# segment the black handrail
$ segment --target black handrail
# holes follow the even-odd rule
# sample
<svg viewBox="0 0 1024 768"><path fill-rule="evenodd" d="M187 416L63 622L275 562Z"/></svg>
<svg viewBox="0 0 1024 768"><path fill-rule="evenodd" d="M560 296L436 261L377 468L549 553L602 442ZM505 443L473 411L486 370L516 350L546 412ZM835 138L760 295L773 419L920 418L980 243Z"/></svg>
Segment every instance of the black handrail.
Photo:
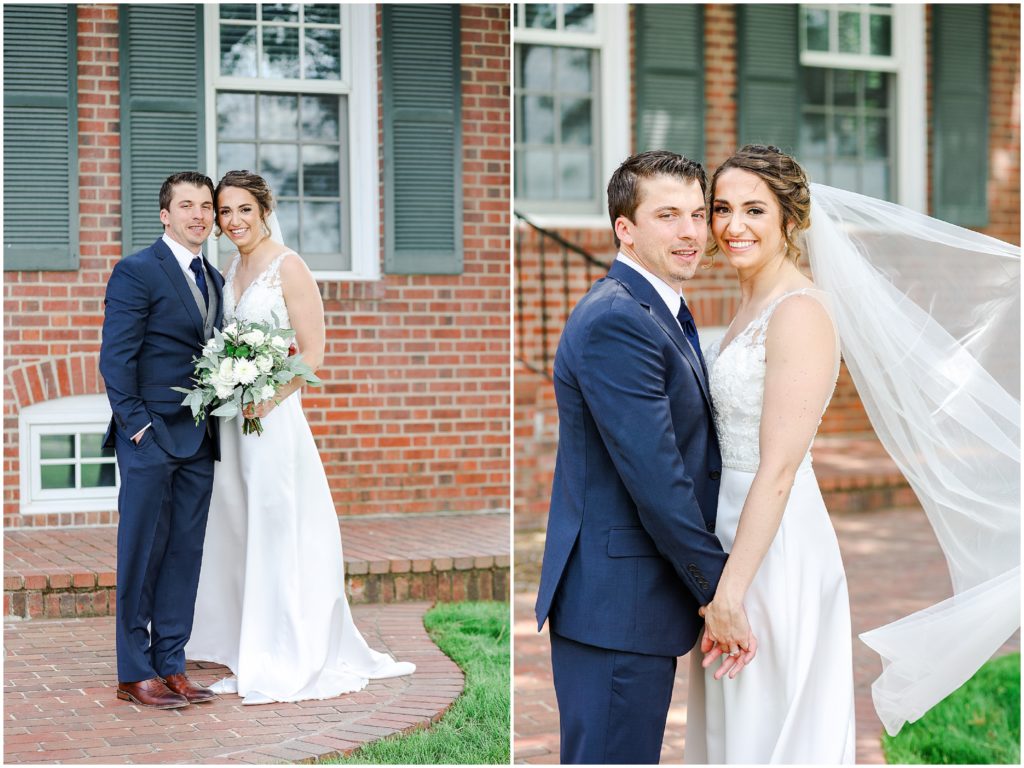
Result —
<svg viewBox="0 0 1024 768"><path fill-rule="evenodd" d="M539 269L537 275L540 297L540 360L532 360L527 353L525 319L525 308L522 257L523 241L523 227L517 227L516 240L516 254L518 330L517 360L528 369L551 380L552 376L549 343L551 332L551 319L546 300L549 278L546 261L547 252L546 245L549 241L561 247L561 292L564 316L568 317L571 302L570 279L570 254L574 254L583 262L588 286L592 281L592 269L598 266L603 272L609 266L578 245L571 242L558 233L546 229L537 225L520 212L514 211L515 217L537 233L540 237L537 246Z"/></svg>

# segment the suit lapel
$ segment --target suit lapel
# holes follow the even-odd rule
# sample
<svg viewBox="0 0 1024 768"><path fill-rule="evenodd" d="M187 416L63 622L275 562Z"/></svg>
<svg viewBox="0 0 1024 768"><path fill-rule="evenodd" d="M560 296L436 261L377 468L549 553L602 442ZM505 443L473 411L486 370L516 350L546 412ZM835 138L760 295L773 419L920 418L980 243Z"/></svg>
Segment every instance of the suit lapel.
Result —
<svg viewBox="0 0 1024 768"><path fill-rule="evenodd" d="M217 298L217 315L214 321L214 327L217 328L221 327L223 320L223 309L224 305L223 290L224 281L222 276L219 271L211 265L204 255L204 262L208 273L211 277L210 283L212 284Z"/></svg>
<svg viewBox="0 0 1024 768"><path fill-rule="evenodd" d="M692 347L666 305L646 278L627 265L615 260L609 272L609 276L624 284L635 299L648 310L652 317L670 338L691 367L709 407L711 403L710 396L700 363Z"/></svg>
<svg viewBox="0 0 1024 768"><path fill-rule="evenodd" d="M168 276L169 280L181 299L191 320L200 340L204 339L203 319L198 306L179 264L171 251L162 240L157 240L154 246L155 251L162 268Z"/></svg>

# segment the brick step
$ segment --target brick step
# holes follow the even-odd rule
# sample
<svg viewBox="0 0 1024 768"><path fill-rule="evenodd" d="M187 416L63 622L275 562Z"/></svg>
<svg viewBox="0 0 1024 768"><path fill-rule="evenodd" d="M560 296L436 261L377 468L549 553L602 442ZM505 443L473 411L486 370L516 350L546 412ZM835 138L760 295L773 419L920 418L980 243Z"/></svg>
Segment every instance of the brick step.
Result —
<svg viewBox="0 0 1024 768"><path fill-rule="evenodd" d="M347 518L340 521L346 572L346 590L352 604L387 603L410 601L508 600L510 586L509 514L482 513L451 515L408 515L368 518ZM4 619L65 618L114 615L116 603L116 526L103 527L7 530L4 539Z"/></svg>

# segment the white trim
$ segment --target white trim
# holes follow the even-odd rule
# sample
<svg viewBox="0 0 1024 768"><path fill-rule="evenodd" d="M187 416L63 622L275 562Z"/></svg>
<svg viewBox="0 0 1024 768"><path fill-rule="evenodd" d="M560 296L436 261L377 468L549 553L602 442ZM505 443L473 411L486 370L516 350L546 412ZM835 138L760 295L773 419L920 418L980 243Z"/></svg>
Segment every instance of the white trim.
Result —
<svg viewBox="0 0 1024 768"><path fill-rule="evenodd" d="M921 213L927 213L927 164L928 148L926 102L927 78L924 6L917 4L899 4L894 6L893 23L893 36L898 65L896 89L897 150L896 175L897 183L896 202Z"/></svg>
<svg viewBox="0 0 1024 768"><path fill-rule="evenodd" d="M899 66L897 57L866 56L859 54L835 53L820 51L801 51L800 58L800 65L805 66L871 71L890 72L896 72ZM897 47L903 41L897 41Z"/></svg>
<svg viewBox="0 0 1024 768"><path fill-rule="evenodd" d="M40 437L45 434L105 433L112 413L105 395L83 395L60 398L25 407L19 413L19 452L20 478L19 497L21 514L28 515L69 512L107 511L117 508L117 496L120 479L115 460L115 488L41 490L38 463ZM81 464L80 457L73 462Z"/></svg>
<svg viewBox="0 0 1024 768"><path fill-rule="evenodd" d="M380 173L377 165L378 107L376 6L365 4L341 5L342 47L342 80L290 80L219 76L219 6L208 3L205 7L204 37L206 82L205 89L207 172L216 181L216 93L220 90L258 90L266 92L310 93L348 95L347 123L349 186L342 194L343 205L348 205L349 244L352 270L319 270L312 273L318 281L375 281L381 279L381 254L379 224ZM228 265L219 263L217 238L210 237L207 248L209 259L221 269Z"/></svg>
<svg viewBox="0 0 1024 768"><path fill-rule="evenodd" d="M601 194L600 199L602 210L607 206L604 191L607 181L622 162L629 156L631 147L630 110L632 85L632 74L629 62L629 6L625 4L595 4L596 30L595 34L566 33L549 30L515 30L515 44L534 43L557 45L585 45L600 49L599 125L596 134L600 136L599 167L594 171L599 173ZM600 229L610 227L606 214L551 213L547 214L526 209L521 212L541 227L556 228Z"/></svg>
<svg viewBox="0 0 1024 768"><path fill-rule="evenodd" d="M349 27L360 32L350 36L352 90L349 99L349 199L351 204L349 220L352 261L351 278L336 278L330 276L347 274L331 272L313 273L319 279L379 280L381 275L380 210L380 174L378 164L378 87L376 5L351 5Z"/></svg>

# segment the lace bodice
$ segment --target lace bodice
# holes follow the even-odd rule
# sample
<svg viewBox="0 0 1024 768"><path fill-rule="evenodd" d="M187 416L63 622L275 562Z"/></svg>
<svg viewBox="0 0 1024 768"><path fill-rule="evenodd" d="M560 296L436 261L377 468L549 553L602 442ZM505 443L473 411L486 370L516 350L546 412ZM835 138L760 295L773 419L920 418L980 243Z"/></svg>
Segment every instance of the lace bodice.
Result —
<svg viewBox="0 0 1024 768"><path fill-rule="evenodd" d="M710 346L705 355L716 428L721 451L723 466L755 473L759 465L759 437L766 368L765 337L772 314L782 301L793 295L808 295L820 301L828 312L827 294L817 289L806 288L783 294L772 302L721 351L721 339ZM838 339L833 386L838 375ZM810 447L802 464L810 464ZM822 409L822 416L832 395L831 391Z"/></svg>
<svg viewBox="0 0 1024 768"><path fill-rule="evenodd" d="M288 312L283 293L280 275L280 267L283 259L293 251L286 251L274 259L246 288L236 303L235 275L241 257L236 254L226 275L224 289L224 320L225 324L241 319L250 322L275 323L275 315L278 327L291 328Z"/></svg>

